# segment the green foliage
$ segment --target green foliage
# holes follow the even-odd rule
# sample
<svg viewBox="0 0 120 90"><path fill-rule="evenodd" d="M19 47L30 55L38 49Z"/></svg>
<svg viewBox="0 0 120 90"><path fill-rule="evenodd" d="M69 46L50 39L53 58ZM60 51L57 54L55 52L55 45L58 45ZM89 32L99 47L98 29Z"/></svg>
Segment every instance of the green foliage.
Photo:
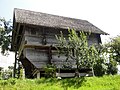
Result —
<svg viewBox="0 0 120 90"><path fill-rule="evenodd" d="M60 36L56 36L57 42L58 40L58 45L56 45L56 47L58 51L59 55L64 54L66 56L66 60L67 62L70 58L71 59L75 60L77 67L77 72L78 70L78 69L83 68L87 68L85 67L92 68L93 76L94 74L94 68L95 66L93 65L97 65L100 60L100 59L103 60L103 59L100 58L104 58L103 57L102 52L103 49L100 49L100 45L99 47L94 45L92 45L88 46L88 42L87 37L91 34L85 33L82 31L77 33L75 30L70 30L69 28L68 33L69 31L68 37L65 38L63 35L62 31Z"/></svg>
<svg viewBox="0 0 120 90"><path fill-rule="evenodd" d="M96 73L94 73L95 75L96 76L103 76L106 72L107 68L106 61L106 49L105 51L106 48L102 45L101 44L98 46L96 46L97 54L95 54L96 56L96 60L97 58L96 62L93 67L94 68L94 72Z"/></svg>
<svg viewBox="0 0 120 90"><path fill-rule="evenodd" d="M106 73L109 74L115 74L117 73L117 69L116 67L117 63L113 60L119 61L120 56L119 51L120 53L120 46L119 48L120 43L120 39L119 37L112 39L113 40L109 43L105 45L89 45L88 47L88 43L87 38L90 34L82 32L82 31L77 33L77 32L74 31L76 30L70 30L69 28L68 33L69 31L68 37L64 37L63 33L61 31L61 35L60 36L56 36L58 42L58 46L57 44L56 47L58 51L59 55L61 55L61 54L66 56L66 61L70 62L67 60L72 59L76 61L77 69L77 73L78 71L78 69L83 68L90 68L92 69L93 77L94 75L98 76L102 76ZM108 61L107 59L107 55L109 55ZM109 59L109 64L108 62Z"/></svg>
<svg viewBox="0 0 120 90"><path fill-rule="evenodd" d="M10 78L9 80L8 78L8 82L11 84L9 85L15 85L16 83L16 79Z"/></svg>
<svg viewBox="0 0 120 90"><path fill-rule="evenodd" d="M54 65L50 65L48 64L45 68L44 66L45 76L48 77L55 77L56 75L56 67Z"/></svg>
<svg viewBox="0 0 120 90"><path fill-rule="evenodd" d="M15 85L16 83L16 79L11 78L7 80L1 80L0 85L2 86L11 85Z"/></svg>
<svg viewBox="0 0 120 90"><path fill-rule="evenodd" d="M68 38L66 38L64 37L62 31L60 36L56 36L57 42L58 40L58 45L56 45L57 51L58 49L59 54L64 54L66 57L66 61L70 58L76 61L76 65L79 67L83 66L83 64L86 64L84 62L86 58L86 54L88 45L87 41L87 37L84 32L80 32L78 33L80 34L78 38L78 34L74 31L76 30L68 30L69 32Z"/></svg>
<svg viewBox="0 0 120 90"><path fill-rule="evenodd" d="M106 73L107 67L106 65L101 62L102 63L98 63L98 62L94 65L93 69L94 67L94 70L95 74L94 72L95 76L102 76Z"/></svg>
<svg viewBox="0 0 120 90"><path fill-rule="evenodd" d="M107 74L113 74L111 75L117 74L118 69L117 69L116 65L117 67L117 62L114 60L110 60L108 64L106 65L108 65Z"/></svg>
<svg viewBox="0 0 120 90"><path fill-rule="evenodd" d="M13 66L9 66L8 69L4 70L1 70L0 74L0 78L1 80L4 79L4 80L7 79L12 78L12 76L13 68L12 70Z"/></svg>
<svg viewBox="0 0 120 90"><path fill-rule="evenodd" d="M109 75L111 76L95 77L89 77L73 78L68 78L59 80L55 78L50 78L44 79L46 78L36 79L23 79L25 80L17 79L1 80L0 83L0 90L119 90L120 88L120 75Z"/></svg>
<svg viewBox="0 0 120 90"><path fill-rule="evenodd" d="M117 74L117 70L118 70L116 66L117 66L117 62L119 62L120 64L120 36L116 36L118 37L112 38L110 39L112 40L104 45L106 48L106 50L108 57L109 62L107 63L108 69L107 70L107 74Z"/></svg>
<svg viewBox="0 0 120 90"><path fill-rule="evenodd" d="M5 54L5 51L7 51L11 48L9 48L11 40L11 36L12 26L10 21L6 21L4 18L0 18L0 45L2 49L1 53L5 55L8 53L6 52Z"/></svg>
<svg viewBox="0 0 120 90"><path fill-rule="evenodd" d="M105 45L107 49L108 47L107 51L112 57L112 58L118 62L120 62L120 36L118 36L114 38L111 38L111 41L106 44ZM110 58L111 58L111 57L110 56Z"/></svg>

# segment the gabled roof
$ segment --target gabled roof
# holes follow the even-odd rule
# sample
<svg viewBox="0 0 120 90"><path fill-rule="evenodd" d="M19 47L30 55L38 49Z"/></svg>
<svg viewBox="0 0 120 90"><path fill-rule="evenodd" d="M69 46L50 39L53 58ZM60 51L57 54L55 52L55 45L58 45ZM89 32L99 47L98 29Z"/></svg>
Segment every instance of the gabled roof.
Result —
<svg viewBox="0 0 120 90"><path fill-rule="evenodd" d="M31 11L22 9L19 9L15 8L14 11L14 19L13 23L20 23L27 24L36 25L50 27L57 28L68 29L68 28L77 30L78 31L82 30L82 31L94 33L101 34L108 34L106 33L95 26L89 22L85 20L77 19L66 17L54 15L44 13Z"/></svg>

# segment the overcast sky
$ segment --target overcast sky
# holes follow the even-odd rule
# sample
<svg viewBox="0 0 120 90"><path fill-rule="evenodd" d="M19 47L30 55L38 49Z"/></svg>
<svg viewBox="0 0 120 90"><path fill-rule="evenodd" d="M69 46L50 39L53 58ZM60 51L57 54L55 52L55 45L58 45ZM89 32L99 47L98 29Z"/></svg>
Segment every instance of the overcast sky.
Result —
<svg viewBox="0 0 120 90"><path fill-rule="evenodd" d="M102 30L110 34L110 36L102 36L102 40L104 43L106 38L115 36L120 35L120 0L0 0L0 17L4 17L8 20L13 18L13 12L14 8L18 8L30 10L37 11L45 13L53 14L63 16L75 18L86 20L87 20Z"/></svg>

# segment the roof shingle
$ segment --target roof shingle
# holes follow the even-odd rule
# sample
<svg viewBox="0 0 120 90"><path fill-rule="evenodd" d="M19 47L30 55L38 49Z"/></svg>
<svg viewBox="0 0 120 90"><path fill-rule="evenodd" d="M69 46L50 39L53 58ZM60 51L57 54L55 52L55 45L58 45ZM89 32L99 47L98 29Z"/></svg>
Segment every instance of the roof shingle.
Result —
<svg viewBox="0 0 120 90"><path fill-rule="evenodd" d="M22 23L36 25L50 27L52 27L66 29L70 28L73 29L80 31L81 30L87 32L95 33L100 34L108 34L106 33L95 26L89 22L85 20L77 19L66 17L54 15L44 13L31 11L22 9L19 9L15 8L14 11L14 17L15 21L13 21L13 23L17 22L18 23Z"/></svg>

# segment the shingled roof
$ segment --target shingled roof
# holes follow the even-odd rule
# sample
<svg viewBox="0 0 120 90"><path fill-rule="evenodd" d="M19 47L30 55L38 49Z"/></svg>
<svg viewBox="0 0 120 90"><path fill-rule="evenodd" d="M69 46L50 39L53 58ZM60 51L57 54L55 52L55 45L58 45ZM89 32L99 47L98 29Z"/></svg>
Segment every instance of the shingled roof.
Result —
<svg viewBox="0 0 120 90"><path fill-rule="evenodd" d="M14 19L13 23L20 23L27 24L36 25L49 27L58 28L67 29L69 28L74 29L78 31L82 30L82 31L94 33L101 34L108 34L106 33L95 26L89 22L85 20L77 19L66 17L54 15L44 13L31 11L22 9L19 9L15 8L14 11Z"/></svg>

